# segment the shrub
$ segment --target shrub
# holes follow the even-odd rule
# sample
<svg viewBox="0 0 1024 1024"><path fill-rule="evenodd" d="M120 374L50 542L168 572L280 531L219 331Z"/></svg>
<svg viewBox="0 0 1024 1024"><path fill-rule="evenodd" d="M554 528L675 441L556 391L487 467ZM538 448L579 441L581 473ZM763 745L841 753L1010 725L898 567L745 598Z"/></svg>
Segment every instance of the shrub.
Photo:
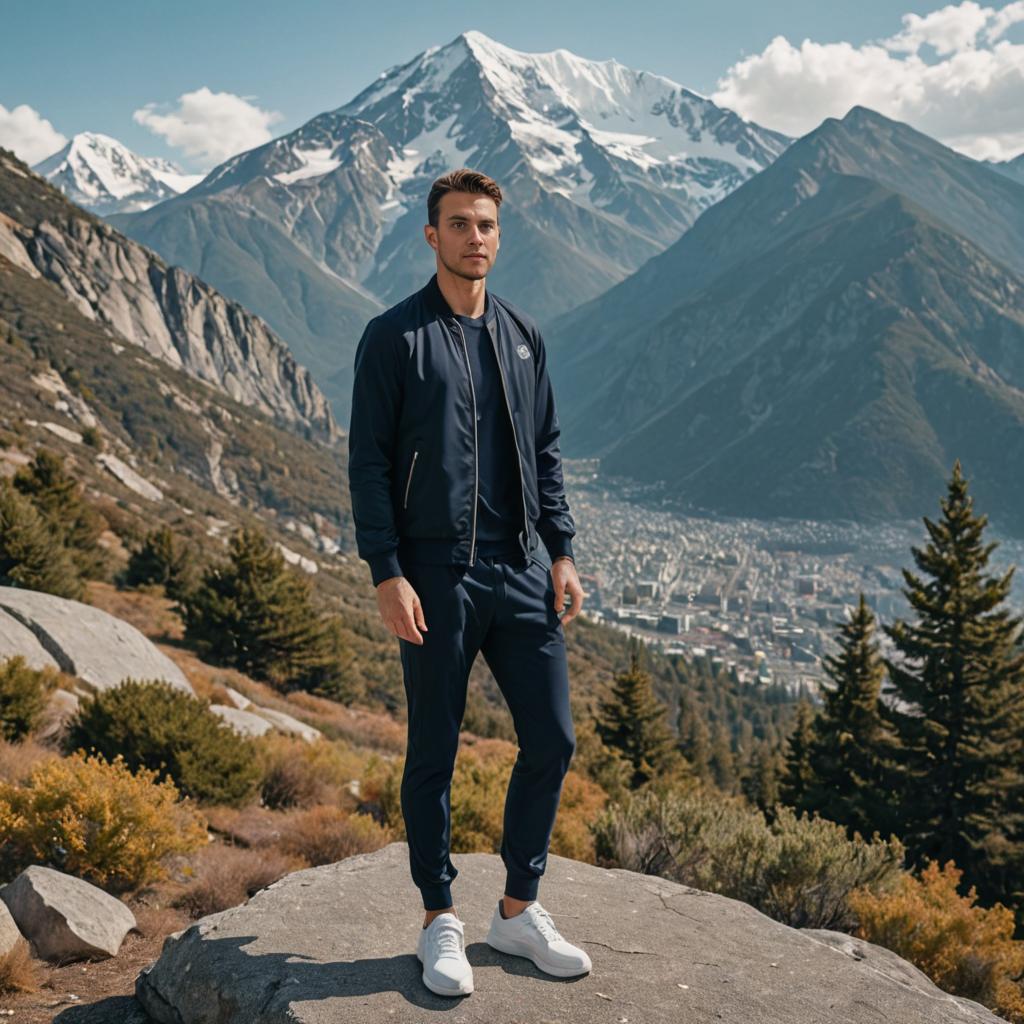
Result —
<svg viewBox="0 0 1024 1024"><path fill-rule="evenodd" d="M322 739L314 743L274 733L269 733L259 739L261 774L260 792L263 803L274 810L344 801L354 805L355 798L348 795L347 784L361 773L361 758L342 742Z"/></svg>
<svg viewBox="0 0 1024 1024"><path fill-rule="evenodd" d="M0 586L22 587L72 599L80 599L85 591L77 568L60 538L47 523L29 499L20 494L6 479L0 479Z"/></svg>
<svg viewBox="0 0 1024 1024"><path fill-rule="evenodd" d="M197 569L194 555L181 538L165 525L148 532L140 548L131 554L124 576L125 585L132 586L154 583L163 585L166 595L173 600L181 600L196 585Z"/></svg>
<svg viewBox="0 0 1024 1024"><path fill-rule="evenodd" d="M337 807L322 805L307 810L294 812L282 823L279 847L286 852L302 858L312 866L330 864L351 856L379 849L393 840L389 828L378 824L371 816L359 813L351 814Z"/></svg>
<svg viewBox="0 0 1024 1024"><path fill-rule="evenodd" d="M963 873L949 860L941 870L937 861L931 860L918 878L905 872L894 891L880 895L866 891L851 893L850 904L860 921L855 935L890 949L922 970L944 991L975 1000L1014 1022L1024 1021L1024 992L1020 980L1024 974L1024 942L1014 941L1014 912L999 903L989 910L975 905L976 891L973 885L964 897L956 892Z"/></svg>
<svg viewBox="0 0 1024 1024"><path fill-rule="evenodd" d="M59 674L56 670L48 668L38 670L30 668L23 656L17 655L0 665L0 736L9 741L20 741L36 728L46 708L50 693L57 685Z"/></svg>
<svg viewBox="0 0 1024 1024"><path fill-rule="evenodd" d="M775 820L769 826L760 811L744 806L740 799L694 787L685 792L674 788L643 790L608 808L594 822L597 862L656 875L747 902L767 915L793 927L817 927L848 931L856 921L848 903L851 892L861 887L880 892L894 883L900 872L904 849L897 839L848 840L843 827L820 818L797 817L790 808L777 807Z"/></svg>
<svg viewBox="0 0 1024 1024"><path fill-rule="evenodd" d="M69 722L63 744L65 752L80 748L101 753L108 759L120 754L132 769L144 767L174 780L184 794L202 802L240 804L254 797L261 776L254 741L236 733L208 708L208 703L161 680L145 681L126 679L122 684L85 699Z"/></svg>
<svg viewBox="0 0 1024 1024"><path fill-rule="evenodd" d="M181 801L172 780L156 781L156 773L141 769L134 775L120 756L109 762L101 757L75 754L67 758L57 758L37 763L24 787L0 782L0 833L7 839L0 851L6 876L12 877L29 864L44 863L115 891L123 891L165 876L164 857L177 852L188 852L207 843L205 824L192 805Z"/></svg>

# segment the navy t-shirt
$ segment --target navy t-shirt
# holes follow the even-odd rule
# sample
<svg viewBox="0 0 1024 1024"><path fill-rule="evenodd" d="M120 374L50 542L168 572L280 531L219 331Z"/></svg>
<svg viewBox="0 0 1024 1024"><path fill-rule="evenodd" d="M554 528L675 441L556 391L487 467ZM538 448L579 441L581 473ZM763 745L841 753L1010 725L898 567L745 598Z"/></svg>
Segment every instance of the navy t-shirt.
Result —
<svg viewBox="0 0 1024 1024"><path fill-rule="evenodd" d="M518 551L517 535L522 528L522 501L516 447L494 347L485 325L486 311L483 317L472 318L456 314L465 337L476 401L479 487L477 514L477 551L482 554Z"/></svg>

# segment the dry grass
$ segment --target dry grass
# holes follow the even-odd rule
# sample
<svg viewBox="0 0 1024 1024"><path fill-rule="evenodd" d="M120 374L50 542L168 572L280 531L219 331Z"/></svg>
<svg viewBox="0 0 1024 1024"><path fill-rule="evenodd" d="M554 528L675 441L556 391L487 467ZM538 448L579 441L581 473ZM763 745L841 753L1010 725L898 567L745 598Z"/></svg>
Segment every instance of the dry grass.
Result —
<svg viewBox="0 0 1024 1024"><path fill-rule="evenodd" d="M17 940L14 946L5 954L0 955L0 993L27 992L37 992L42 982L40 963L32 957L28 942L22 938Z"/></svg>
<svg viewBox="0 0 1024 1024"><path fill-rule="evenodd" d="M289 873L308 866L302 858L270 847L248 848L213 844L192 858L188 869L191 873L190 880L182 884L178 892L172 899L173 906L183 910L193 919L243 904L254 893Z"/></svg>
<svg viewBox="0 0 1024 1024"><path fill-rule="evenodd" d="M16 784L22 784L27 780L34 766L39 762L60 756L55 750L29 737L20 742L11 742L0 738L0 781Z"/></svg>
<svg viewBox="0 0 1024 1024"><path fill-rule="evenodd" d="M94 606L128 622L152 640L180 641L184 633L180 617L172 610L175 602L162 594L162 588L146 588L119 590L112 584L100 581L87 581L86 600Z"/></svg>
<svg viewBox="0 0 1024 1024"><path fill-rule="evenodd" d="M343 741L323 739L313 744L294 737L269 733L259 741L263 775L261 791L264 804L272 809L305 808L327 803L354 808L356 801L350 790L351 783L361 776L366 758Z"/></svg>

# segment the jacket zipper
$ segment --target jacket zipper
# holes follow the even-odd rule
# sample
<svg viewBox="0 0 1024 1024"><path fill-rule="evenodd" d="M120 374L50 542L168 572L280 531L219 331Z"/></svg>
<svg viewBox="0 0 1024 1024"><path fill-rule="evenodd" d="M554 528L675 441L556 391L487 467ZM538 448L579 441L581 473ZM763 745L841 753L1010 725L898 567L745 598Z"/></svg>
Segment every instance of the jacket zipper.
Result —
<svg viewBox="0 0 1024 1024"><path fill-rule="evenodd" d="M506 405L510 419L517 456L517 466L519 471L524 517L524 531L527 541L529 536L528 515L525 496L525 484L523 472L521 455L519 449L513 414L508 396L508 391L501 363L499 351L491 336L492 345L494 349ZM487 335L491 335L490 329Z"/></svg>
<svg viewBox="0 0 1024 1024"><path fill-rule="evenodd" d="M458 320L454 319L453 321L459 332L462 342L470 385L473 407L474 449L475 478L470 559L468 564L472 567L475 563L476 533L479 475L477 427L477 414L475 396L475 389L473 383L471 367L464 333Z"/></svg>
<svg viewBox="0 0 1024 1024"><path fill-rule="evenodd" d="M415 450L408 474L403 503L403 508L407 508L408 503L409 489L414 469L418 455L418 450Z"/></svg>

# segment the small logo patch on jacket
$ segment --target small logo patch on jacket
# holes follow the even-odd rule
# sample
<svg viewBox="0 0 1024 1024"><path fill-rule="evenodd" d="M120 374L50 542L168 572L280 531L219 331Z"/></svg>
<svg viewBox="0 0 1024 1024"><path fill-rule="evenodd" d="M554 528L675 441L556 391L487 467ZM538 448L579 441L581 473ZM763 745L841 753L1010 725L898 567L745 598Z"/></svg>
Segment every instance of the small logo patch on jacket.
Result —
<svg viewBox="0 0 1024 1024"><path fill-rule="evenodd" d="M516 350L519 357L524 360L530 357L530 348L525 344L519 344Z"/></svg>

